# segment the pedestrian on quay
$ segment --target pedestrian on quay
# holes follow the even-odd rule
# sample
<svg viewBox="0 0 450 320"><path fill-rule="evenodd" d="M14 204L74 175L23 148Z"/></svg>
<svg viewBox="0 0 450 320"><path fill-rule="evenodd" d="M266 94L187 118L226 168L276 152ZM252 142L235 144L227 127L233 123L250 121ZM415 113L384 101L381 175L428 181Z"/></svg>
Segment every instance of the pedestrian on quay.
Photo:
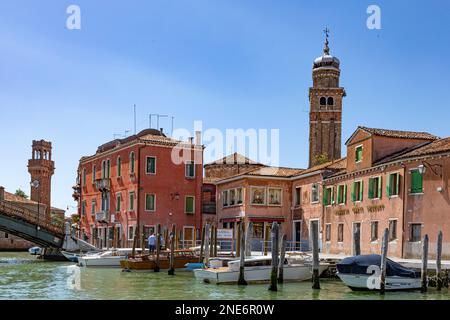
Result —
<svg viewBox="0 0 450 320"><path fill-rule="evenodd" d="M155 252L156 246L156 237L154 233L153 233L149 236L148 241L149 252L152 254Z"/></svg>

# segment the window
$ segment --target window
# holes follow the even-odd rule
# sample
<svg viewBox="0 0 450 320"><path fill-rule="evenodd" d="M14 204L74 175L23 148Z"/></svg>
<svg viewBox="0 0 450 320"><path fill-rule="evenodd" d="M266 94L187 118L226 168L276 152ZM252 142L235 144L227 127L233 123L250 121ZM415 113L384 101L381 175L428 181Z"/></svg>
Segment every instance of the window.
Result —
<svg viewBox="0 0 450 320"><path fill-rule="evenodd" d="M128 240L134 240L135 236L135 234L136 226L129 226L128 231Z"/></svg>
<svg viewBox="0 0 450 320"><path fill-rule="evenodd" d="M188 178L195 178L195 165L194 161L187 161L185 165L185 176Z"/></svg>
<svg viewBox="0 0 450 320"><path fill-rule="evenodd" d="M195 197L191 196L187 196L185 199L185 213L190 214L194 214L195 212Z"/></svg>
<svg viewBox="0 0 450 320"><path fill-rule="evenodd" d="M339 185L337 188L337 204L345 204L347 200L347 185Z"/></svg>
<svg viewBox="0 0 450 320"><path fill-rule="evenodd" d="M102 179L106 179L110 178L110 160L104 160L102 163Z"/></svg>
<svg viewBox="0 0 450 320"><path fill-rule="evenodd" d="M420 224L411 224L411 235L410 242L419 242L423 239L421 239L421 235L422 225Z"/></svg>
<svg viewBox="0 0 450 320"><path fill-rule="evenodd" d="M120 193L119 192L116 196L116 212L120 212L121 211L121 207L122 197Z"/></svg>
<svg viewBox="0 0 450 320"><path fill-rule="evenodd" d="M356 146L355 153L355 160L357 163L362 161L363 155L363 146L358 146L357 148Z"/></svg>
<svg viewBox="0 0 450 320"><path fill-rule="evenodd" d="M238 188L236 189L237 195L237 204L239 204L239 205L243 203L243 190L242 188Z"/></svg>
<svg viewBox="0 0 450 320"><path fill-rule="evenodd" d="M83 170L83 177L82 182L83 186L86 186L86 181L87 171L85 167Z"/></svg>
<svg viewBox="0 0 450 320"><path fill-rule="evenodd" d="M108 192L103 192L102 194L102 198L101 209L104 213L105 212L109 211L109 200L110 196Z"/></svg>
<svg viewBox="0 0 450 320"><path fill-rule="evenodd" d="M338 226L338 242L343 242L344 240L344 224L340 223Z"/></svg>
<svg viewBox="0 0 450 320"><path fill-rule="evenodd" d="M231 189L233 190L229 190L229 205L231 206L235 205L236 201L236 193L235 189Z"/></svg>
<svg viewBox="0 0 450 320"><path fill-rule="evenodd" d="M411 191L409 191L413 194L423 193L423 177L421 173L420 173L418 169L415 169L410 171L411 177Z"/></svg>
<svg viewBox="0 0 450 320"><path fill-rule="evenodd" d="M268 191L268 195L269 205L277 206L281 206L282 202L282 189L274 188L269 188Z"/></svg>
<svg viewBox="0 0 450 320"><path fill-rule="evenodd" d="M117 159L117 177L121 177L122 175L122 165L121 158L120 155Z"/></svg>
<svg viewBox="0 0 450 320"><path fill-rule="evenodd" d="M321 97L320 100L320 105L322 106L326 106L327 101L326 97Z"/></svg>
<svg viewBox="0 0 450 320"><path fill-rule="evenodd" d="M228 190L224 191L223 191L222 195L222 199L223 207L227 207L228 205Z"/></svg>
<svg viewBox="0 0 450 320"><path fill-rule="evenodd" d="M295 190L294 201L294 205L296 206L300 206L301 204L301 187L296 187Z"/></svg>
<svg viewBox="0 0 450 320"><path fill-rule="evenodd" d="M146 162L146 173L149 174L156 174L156 158L154 157L147 157Z"/></svg>
<svg viewBox="0 0 450 320"><path fill-rule="evenodd" d="M323 198L323 204L326 206L331 206L333 203L333 187L328 187L324 189Z"/></svg>
<svg viewBox="0 0 450 320"><path fill-rule="evenodd" d="M129 210L132 211L134 210L135 204L135 192L130 192L129 195Z"/></svg>
<svg viewBox="0 0 450 320"><path fill-rule="evenodd" d="M96 211L96 200L92 200L91 203L91 215L95 215Z"/></svg>
<svg viewBox="0 0 450 320"><path fill-rule="evenodd" d="M152 212L156 211L156 195L154 194L146 194L145 211L149 211Z"/></svg>
<svg viewBox="0 0 450 320"><path fill-rule="evenodd" d="M390 220L389 223L389 241L392 241L397 240L397 220Z"/></svg>
<svg viewBox="0 0 450 320"><path fill-rule="evenodd" d="M326 224L325 240L328 242L332 241L331 240L331 224Z"/></svg>
<svg viewBox="0 0 450 320"><path fill-rule="evenodd" d="M265 188L257 187L252 187L251 190L251 204L256 205L264 205L266 204L265 197Z"/></svg>
<svg viewBox="0 0 450 320"><path fill-rule="evenodd" d="M363 181L357 181L352 183L352 201L354 202L358 202L362 201L363 197Z"/></svg>
<svg viewBox="0 0 450 320"><path fill-rule="evenodd" d="M327 105L329 106L333 106L334 105L334 101L333 97L328 97L327 101Z"/></svg>
<svg viewBox="0 0 450 320"><path fill-rule="evenodd" d="M317 184L313 184L312 187L311 201L312 203L316 203L319 202L319 185Z"/></svg>
<svg viewBox="0 0 450 320"><path fill-rule="evenodd" d="M264 223L254 223L253 226L253 238L258 239L263 239L264 237Z"/></svg>
<svg viewBox="0 0 450 320"><path fill-rule="evenodd" d="M92 172L92 183L94 184L96 180L97 170L96 171L96 167L97 166L93 165Z"/></svg>
<svg viewBox="0 0 450 320"><path fill-rule="evenodd" d="M374 178L369 178L369 189L368 193L369 199L381 199L382 193L382 178L380 177L376 177Z"/></svg>
<svg viewBox="0 0 450 320"><path fill-rule="evenodd" d="M130 174L135 174L135 154L136 153L132 152L130 154Z"/></svg>
<svg viewBox="0 0 450 320"><path fill-rule="evenodd" d="M374 242L378 240L378 230L379 222L377 221L372 221L371 224L371 241Z"/></svg>
<svg viewBox="0 0 450 320"><path fill-rule="evenodd" d="M86 201L82 201L81 213L83 216L86 215Z"/></svg>
<svg viewBox="0 0 450 320"><path fill-rule="evenodd" d="M386 189L388 197L398 196L400 192L400 174L398 173L393 173L388 176L387 186Z"/></svg>

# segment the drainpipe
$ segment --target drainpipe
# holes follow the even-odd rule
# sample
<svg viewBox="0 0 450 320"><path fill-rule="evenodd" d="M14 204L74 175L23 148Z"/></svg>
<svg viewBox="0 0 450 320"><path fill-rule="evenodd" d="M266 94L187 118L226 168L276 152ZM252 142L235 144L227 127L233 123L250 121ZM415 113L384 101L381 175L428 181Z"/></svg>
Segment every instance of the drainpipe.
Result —
<svg viewBox="0 0 450 320"><path fill-rule="evenodd" d="M403 192L403 214L402 221L403 219L402 228L402 232L401 251L401 258L405 258L404 255L404 248L406 236L405 232L406 228L406 220L407 200L407 195L406 176L406 165L402 163L403 171L403 177L404 177L402 182Z"/></svg>

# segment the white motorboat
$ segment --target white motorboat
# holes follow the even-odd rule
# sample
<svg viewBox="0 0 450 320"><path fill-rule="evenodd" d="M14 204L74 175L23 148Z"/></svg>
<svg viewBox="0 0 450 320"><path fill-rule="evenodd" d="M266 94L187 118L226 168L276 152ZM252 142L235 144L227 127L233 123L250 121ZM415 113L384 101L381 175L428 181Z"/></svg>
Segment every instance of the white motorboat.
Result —
<svg viewBox="0 0 450 320"><path fill-rule="evenodd" d="M212 267L204 269L198 269L194 270L195 277L208 283L225 284L237 283L239 276L240 260L235 260L228 263L228 267ZM249 257L245 259L244 278L249 283L267 282L270 281L272 269L271 264L272 260L271 256L257 256L255 257ZM300 261L296 260L293 264L290 258L286 258L283 269L284 279L286 281L301 281L310 280L312 277L312 264L306 261ZM319 270L321 274L325 270L330 266L321 262Z"/></svg>
<svg viewBox="0 0 450 320"><path fill-rule="evenodd" d="M31 247L33 248L29 248L29 250L28 250L31 255L41 255L43 250L42 248L38 247Z"/></svg>
<svg viewBox="0 0 450 320"><path fill-rule="evenodd" d="M115 267L120 268L120 260L127 260L128 256L132 254L133 249L129 248L123 248L117 249L109 250L95 254L89 254L79 257L78 258L78 265L81 267ZM135 253L137 254L141 253L142 249L135 249Z"/></svg>
<svg viewBox="0 0 450 320"><path fill-rule="evenodd" d="M343 260L337 264L338 276L348 287L354 291L380 291L380 275L381 255L362 255L360 256L350 257ZM420 272L406 268L399 264L393 261L388 259L386 265L386 270L385 291L413 290L421 289L421 277Z"/></svg>

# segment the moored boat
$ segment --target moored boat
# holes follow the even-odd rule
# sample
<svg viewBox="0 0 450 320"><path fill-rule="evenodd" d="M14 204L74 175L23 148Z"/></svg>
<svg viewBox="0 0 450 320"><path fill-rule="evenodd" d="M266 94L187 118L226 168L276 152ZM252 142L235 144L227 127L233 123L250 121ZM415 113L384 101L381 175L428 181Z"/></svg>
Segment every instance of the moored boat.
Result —
<svg viewBox="0 0 450 320"><path fill-rule="evenodd" d="M81 267L120 267L120 261L127 259L128 256L132 254L133 249L127 248L128 249L119 249L109 250L96 254L90 254L82 256L78 258L78 265ZM135 249L135 252L139 253L142 249Z"/></svg>
<svg viewBox="0 0 450 320"><path fill-rule="evenodd" d="M43 249L39 247L31 247L33 248L29 248L29 250L28 250L31 255L41 255L43 251Z"/></svg>
<svg viewBox="0 0 450 320"><path fill-rule="evenodd" d="M146 254L147 255L138 255L134 257L130 257L127 259L123 259L120 263L121 268L127 271L150 271L155 269L156 265L156 255L154 254L150 255ZM190 250L176 250L174 256L174 269L188 269L188 265L192 263L198 263L199 258L194 251ZM159 259L159 268L163 270L170 268L170 251L161 251Z"/></svg>
<svg viewBox="0 0 450 320"><path fill-rule="evenodd" d="M337 264L338 276L348 287L354 291L380 291L380 277L381 255L372 255L361 255L344 259ZM421 288L421 277L420 272L407 268L387 258L386 267L385 291L416 290Z"/></svg>
<svg viewBox="0 0 450 320"><path fill-rule="evenodd" d="M212 267L204 269L200 269L194 270L195 277L207 283L228 284L237 283L239 276L240 260L236 260L228 263L228 267ZM245 280L249 283L267 282L270 281L272 269L272 260L271 256L256 256L254 257L247 257L245 260L244 274ZM306 261L300 263L297 259L293 264L288 257L284 263L284 281L301 281L310 280L312 277L312 264ZM330 265L321 262L319 270L320 273L324 272Z"/></svg>

